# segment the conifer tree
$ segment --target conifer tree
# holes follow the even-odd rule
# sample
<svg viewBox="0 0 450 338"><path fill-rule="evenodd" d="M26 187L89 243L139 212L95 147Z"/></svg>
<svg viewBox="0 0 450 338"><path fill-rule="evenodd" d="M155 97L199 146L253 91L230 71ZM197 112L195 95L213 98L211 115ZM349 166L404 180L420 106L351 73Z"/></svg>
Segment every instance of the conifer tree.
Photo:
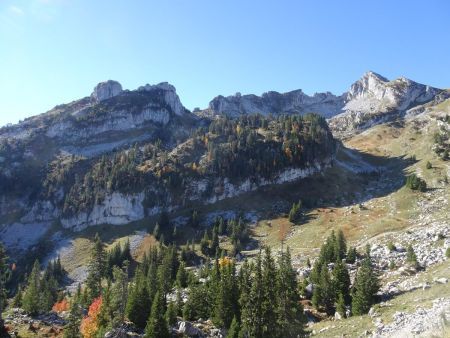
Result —
<svg viewBox="0 0 450 338"><path fill-rule="evenodd" d="M236 320L236 316L234 316L227 334L225 338L239 338L240 336L240 325L237 319Z"/></svg>
<svg viewBox="0 0 450 338"><path fill-rule="evenodd" d="M281 330L281 337L297 337L303 330L302 326L304 322L303 309L299 302L300 300L297 288L296 274L292 266L291 257L289 247L286 252L281 254L278 265L277 288L277 297L279 305L278 312L278 323Z"/></svg>
<svg viewBox="0 0 450 338"><path fill-rule="evenodd" d="M207 232L205 229L204 235L200 243L200 248L201 252L205 255L209 255L209 237Z"/></svg>
<svg viewBox="0 0 450 338"><path fill-rule="evenodd" d="M142 329L145 328L146 323L148 319L150 312L151 305L149 293L147 287L146 279L144 277L142 269L138 267L130 289L128 300L126 307L126 312L128 319L134 323L138 327Z"/></svg>
<svg viewBox="0 0 450 338"><path fill-rule="evenodd" d="M335 299L335 294L333 286L327 266L323 265L321 269L319 284L316 288L313 293L313 302L316 307L323 307L326 313L331 314L333 307Z"/></svg>
<svg viewBox="0 0 450 338"><path fill-rule="evenodd" d="M350 304L350 286L351 282L349 273L346 267L342 262L343 261L338 261L335 265L333 271L333 284L336 295L342 295L346 304Z"/></svg>
<svg viewBox="0 0 450 338"><path fill-rule="evenodd" d="M176 306L174 302L169 302L165 315L165 318L169 326L174 326L177 322L177 311Z"/></svg>
<svg viewBox="0 0 450 338"><path fill-rule="evenodd" d="M103 244L98 234L95 235L94 242L94 246L92 250L91 255L90 261L88 267L88 278L87 276L86 284L89 290L89 302L90 302L101 294L102 287L101 286L102 279L105 275L106 258Z"/></svg>
<svg viewBox="0 0 450 338"><path fill-rule="evenodd" d="M113 327L117 323L121 323L125 320L126 307L128 299L128 266L126 263L124 269L121 269L117 266L113 268L113 273L114 283L111 290L111 304L113 311L114 320L113 321Z"/></svg>
<svg viewBox="0 0 450 338"><path fill-rule="evenodd" d="M263 263L263 288L262 311L263 337L277 337L279 332L277 308L278 310L277 287L276 283L277 275L277 269L269 247L266 247Z"/></svg>
<svg viewBox="0 0 450 338"><path fill-rule="evenodd" d="M184 288L187 286L188 276L186 270L185 263L183 262L181 262L178 269L176 277L176 281L178 288Z"/></svg>
<svg viewBox="0 0 450 338"><path fill-rule="evenodd" d="M339 293L336 307L336 312L338 312L341 316L343 319L345 316L345 312L346 312L344 296L343 297L342 293Z"/></svg>
<svg viewBox="0 0 450 338"><path fill-rule="evenodd" d="M337 262L345 258L347 250L347 247L345 238L342 230L339 230L337 236L335 244L335 254L336 262Z"/></svg>
<svg viewBox="0 0 450 338"><path fill-rule="evenodd" d="M349 247L347 255L346 260L347 263L351 264L355 263L357 254L356 250L357 249L353 247Z"/></svg>
<svg viewBox="0 0 450 338"><path fill-rule="evenodd" d="M233 262L222 267L219 279L217 283L216 291L213 295L214 299L213 320L216 326L228 328L231 323L231 318L239 314L238 295L237 283L234 264Z"/></svg>
<svg viewBox="0 0 450 338"><path fill-rule="evenodd" d="M164 318L165 310L165 304L163 292L157 291L156 295L155 295L151 309L151 313L146 325L145 332L145 338L169 338L170 336L169 330L166 319Z"/></svg>
<svg viewBox="0 0 450 338"><path fill-rule="evenodd" d="M366 257L363 262L361 266L358 270L352 290L352 313L356 315L361 315L366 313L370 310L371 305L375 303L375 296L379 289L379 283L378 278L375 274L372 268L371 264L370 257Z"/></svg>
<svg viewBox="0 0 450 338"><path fill-rule="evenodd" d="M37 315L40 311L40 301L41 297L40 292L40 265L38 260L36 260L33 266L32 271L28 279L28 283L23 299L23 309L28 313L32 315Z"/></svg>
<svg viewBox="0 0 450 338"><path fill-rule="evenodd" d="M81 337L80 330L80 326L82 314L82 310L80 305L76 298L74 298L71 303L69 315L68 317L66 326L64 328L64 338L79 338Z"/></svg>
<svg viewBox="0 0 450 338"><path fill-rule="evenodd" d="M406 257L406 262L410 264L417 269L418 265L417 257L411 244L409 244L407 248Z"/></svg>
<svg viewBox="0 0 450 338"><path fill-rule="evenodd" d="M263 310L264 288L261 251L257 257L254 267L254 271L251 285L248 296L243 299L241 298L242 313L241 317L242 333L249 337L259 338L263 337Z"/></svg>

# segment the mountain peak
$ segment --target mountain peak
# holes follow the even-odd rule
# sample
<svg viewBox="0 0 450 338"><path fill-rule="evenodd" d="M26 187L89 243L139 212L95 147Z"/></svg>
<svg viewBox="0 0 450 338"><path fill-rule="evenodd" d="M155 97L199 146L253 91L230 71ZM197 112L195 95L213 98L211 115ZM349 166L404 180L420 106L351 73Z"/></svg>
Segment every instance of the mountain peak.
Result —
<svg viewBox="0 0 450 338"><path fill-rule="evenodd" d="M108 80L108 81L98 83L94 89L93 93L90 95L97 101L102 101L118 95L122 92L122 87L120 83L116 81L112 80Z"/></svg>

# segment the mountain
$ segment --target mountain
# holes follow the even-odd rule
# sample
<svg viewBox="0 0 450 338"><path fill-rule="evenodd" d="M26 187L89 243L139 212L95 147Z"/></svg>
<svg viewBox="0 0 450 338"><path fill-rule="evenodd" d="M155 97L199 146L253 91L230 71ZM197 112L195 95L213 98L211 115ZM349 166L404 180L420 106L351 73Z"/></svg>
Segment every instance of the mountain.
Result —
<svg viewBox="0 0 450 338"><path fill-rule="evenodd" d="M211 115L218 114L225 114L231 117L236 117L243 114L258 113L265 115L273 113L302 114L310 112L320 113L323 117L330 117L339 113L344 105L344 96L336 96L328 92L324 93L317 93L312 96L308 96L301 90L295 90L284 93L280 93L272 91L262 94L262 96L251 95L242 95L238 93L233 96L223 97L225 96L217 96L209 103L209 107L202 113Z"/></svg>
<svg viewBox="0 0 450 338"><path fill-rule="evenodd" d="M363 130L373 125L377 124L410 114L417 114L423 112L428 106L435 105L443 101L450 96L447 91L418 83L403 77L395 80L391 81L373 72L366 72L360 80L356 81L345 95L345 103L342 109L343 112L331 118L329 122L335 134L347 134L355 130Z"/></svg>
<svg viewBox="0 0 450 338"><path fill-rule="evenodd" d="M265 93L261 96L237 94L229 97L217 96L211 101L207 109L197 112L197 114L211 116L218 114L224 114L231 117L235 117L243 114L258 113L265 115L272 114L304 114L310 112L317 113L329 119L330 126L336 135L344 135L357 130L363 130L374 124L385 122L409 114L416 114L423 111L429 105L435 105L449 97L450 93L444 90L421 84L405 78L401 78L391 81L373 72L369 71L363 75L361 79L353 83L349 91L339 96L334 95L328 92L324 93L317 93L312 96L305 95L301 89L285 93L280 93L272 91Z"/></svg>
<svg viewBox="0 0 450 338"><path fill-rule="evenodd" d="M118 82L109 80L98 84L90 96L54 108L48 112L28 119L18 124L0 129L0 234L6 245L19 251L33 245L57 222L58 228L79 231L91 226L105 224L119 225L141 220L162 212L191 207L196 204L210 204L251 191L263 186L293 181L320 172L332 163L337 147L325 120L316 115L269 118L258 116L242 116L234 121L229 118L202 119L188 111L181 103L173 86L169 84L147 85L132 91L124 90ZM22 233L22 240L17 244L17 233Z"/></svg>

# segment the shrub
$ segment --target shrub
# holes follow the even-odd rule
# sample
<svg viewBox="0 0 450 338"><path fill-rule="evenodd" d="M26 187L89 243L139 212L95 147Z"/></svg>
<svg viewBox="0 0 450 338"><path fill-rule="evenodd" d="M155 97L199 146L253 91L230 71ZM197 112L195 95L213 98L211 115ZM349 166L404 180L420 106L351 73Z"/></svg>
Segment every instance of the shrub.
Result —
<svg viewBox="0 0 450 338"><path fill-rule="evenodd" d="M449 246L446 250L446 257L449 258L450 258L450 248Z"/></svg>
<svg viewBox="0 0 450 338"><path fill-rule="evenodd" d="M426 164L426 169L432 169L432 165L428 160Z"/></svg>
<svg viewBox="0 0 450 338"><path fill-rule="evenodd" d="M406 186L412 190L418 190L422 192L426 191L427 187L427 185L425 181L414 174L408 176L406 182Z"/></svg>
<svg viewBox="0 0 450 338"><path fill-rule="evenodd" d="M395 251L396 249L395 244L394 246L393 242L390 241L387 245L388 250L391 252Z"/></svg>

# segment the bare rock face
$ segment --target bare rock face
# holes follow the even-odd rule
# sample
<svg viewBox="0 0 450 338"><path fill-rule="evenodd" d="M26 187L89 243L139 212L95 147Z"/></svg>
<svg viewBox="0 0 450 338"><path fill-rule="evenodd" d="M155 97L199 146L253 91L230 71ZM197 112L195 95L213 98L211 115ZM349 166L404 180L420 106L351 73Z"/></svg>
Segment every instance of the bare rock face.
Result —
<svg viewBox="0 0 450 338"><path fill-rule="evenodd" d="M316 112L326 117L330 117L339 113L344 105L344 97L334 95L329 92L323 93L317 93L312 96L308 96L301 90L297 90L285 93L281 93L273 91L265 93L261 96L251 95L242 95L238 92L233 96L223 97L225 96L218 96L209 103L209 112L213 114L225 114L231 117L235 117L243 114L258 113L265 115L282 113L293 114L301 114L311 112Z"/></svg>
<svg viewBox="0 0 450 338"><path fill-rule="evenodd" d="M91 95L92 98L99 102L99 101L103 101L115 96L119 95L122 91L122 87L120 83L116 81L111 80L107 80L109 81L102 82L98 84L97 85L94 89L93 93Z"/></svg>
<svg viewBox="0 0 450 338"><path fill-rule="evenodd" d="M345 99L345 103L342 113L331 118L328 122L334 133L344 135L355 130L364 130L374 125L407 115L411 109L413 110L432 101L440 100L444 91L440 89L421 84L402 77L398 79L390 81L380 75L370 71L364 74L362 78L355 82L347 93Z"/></svg>

